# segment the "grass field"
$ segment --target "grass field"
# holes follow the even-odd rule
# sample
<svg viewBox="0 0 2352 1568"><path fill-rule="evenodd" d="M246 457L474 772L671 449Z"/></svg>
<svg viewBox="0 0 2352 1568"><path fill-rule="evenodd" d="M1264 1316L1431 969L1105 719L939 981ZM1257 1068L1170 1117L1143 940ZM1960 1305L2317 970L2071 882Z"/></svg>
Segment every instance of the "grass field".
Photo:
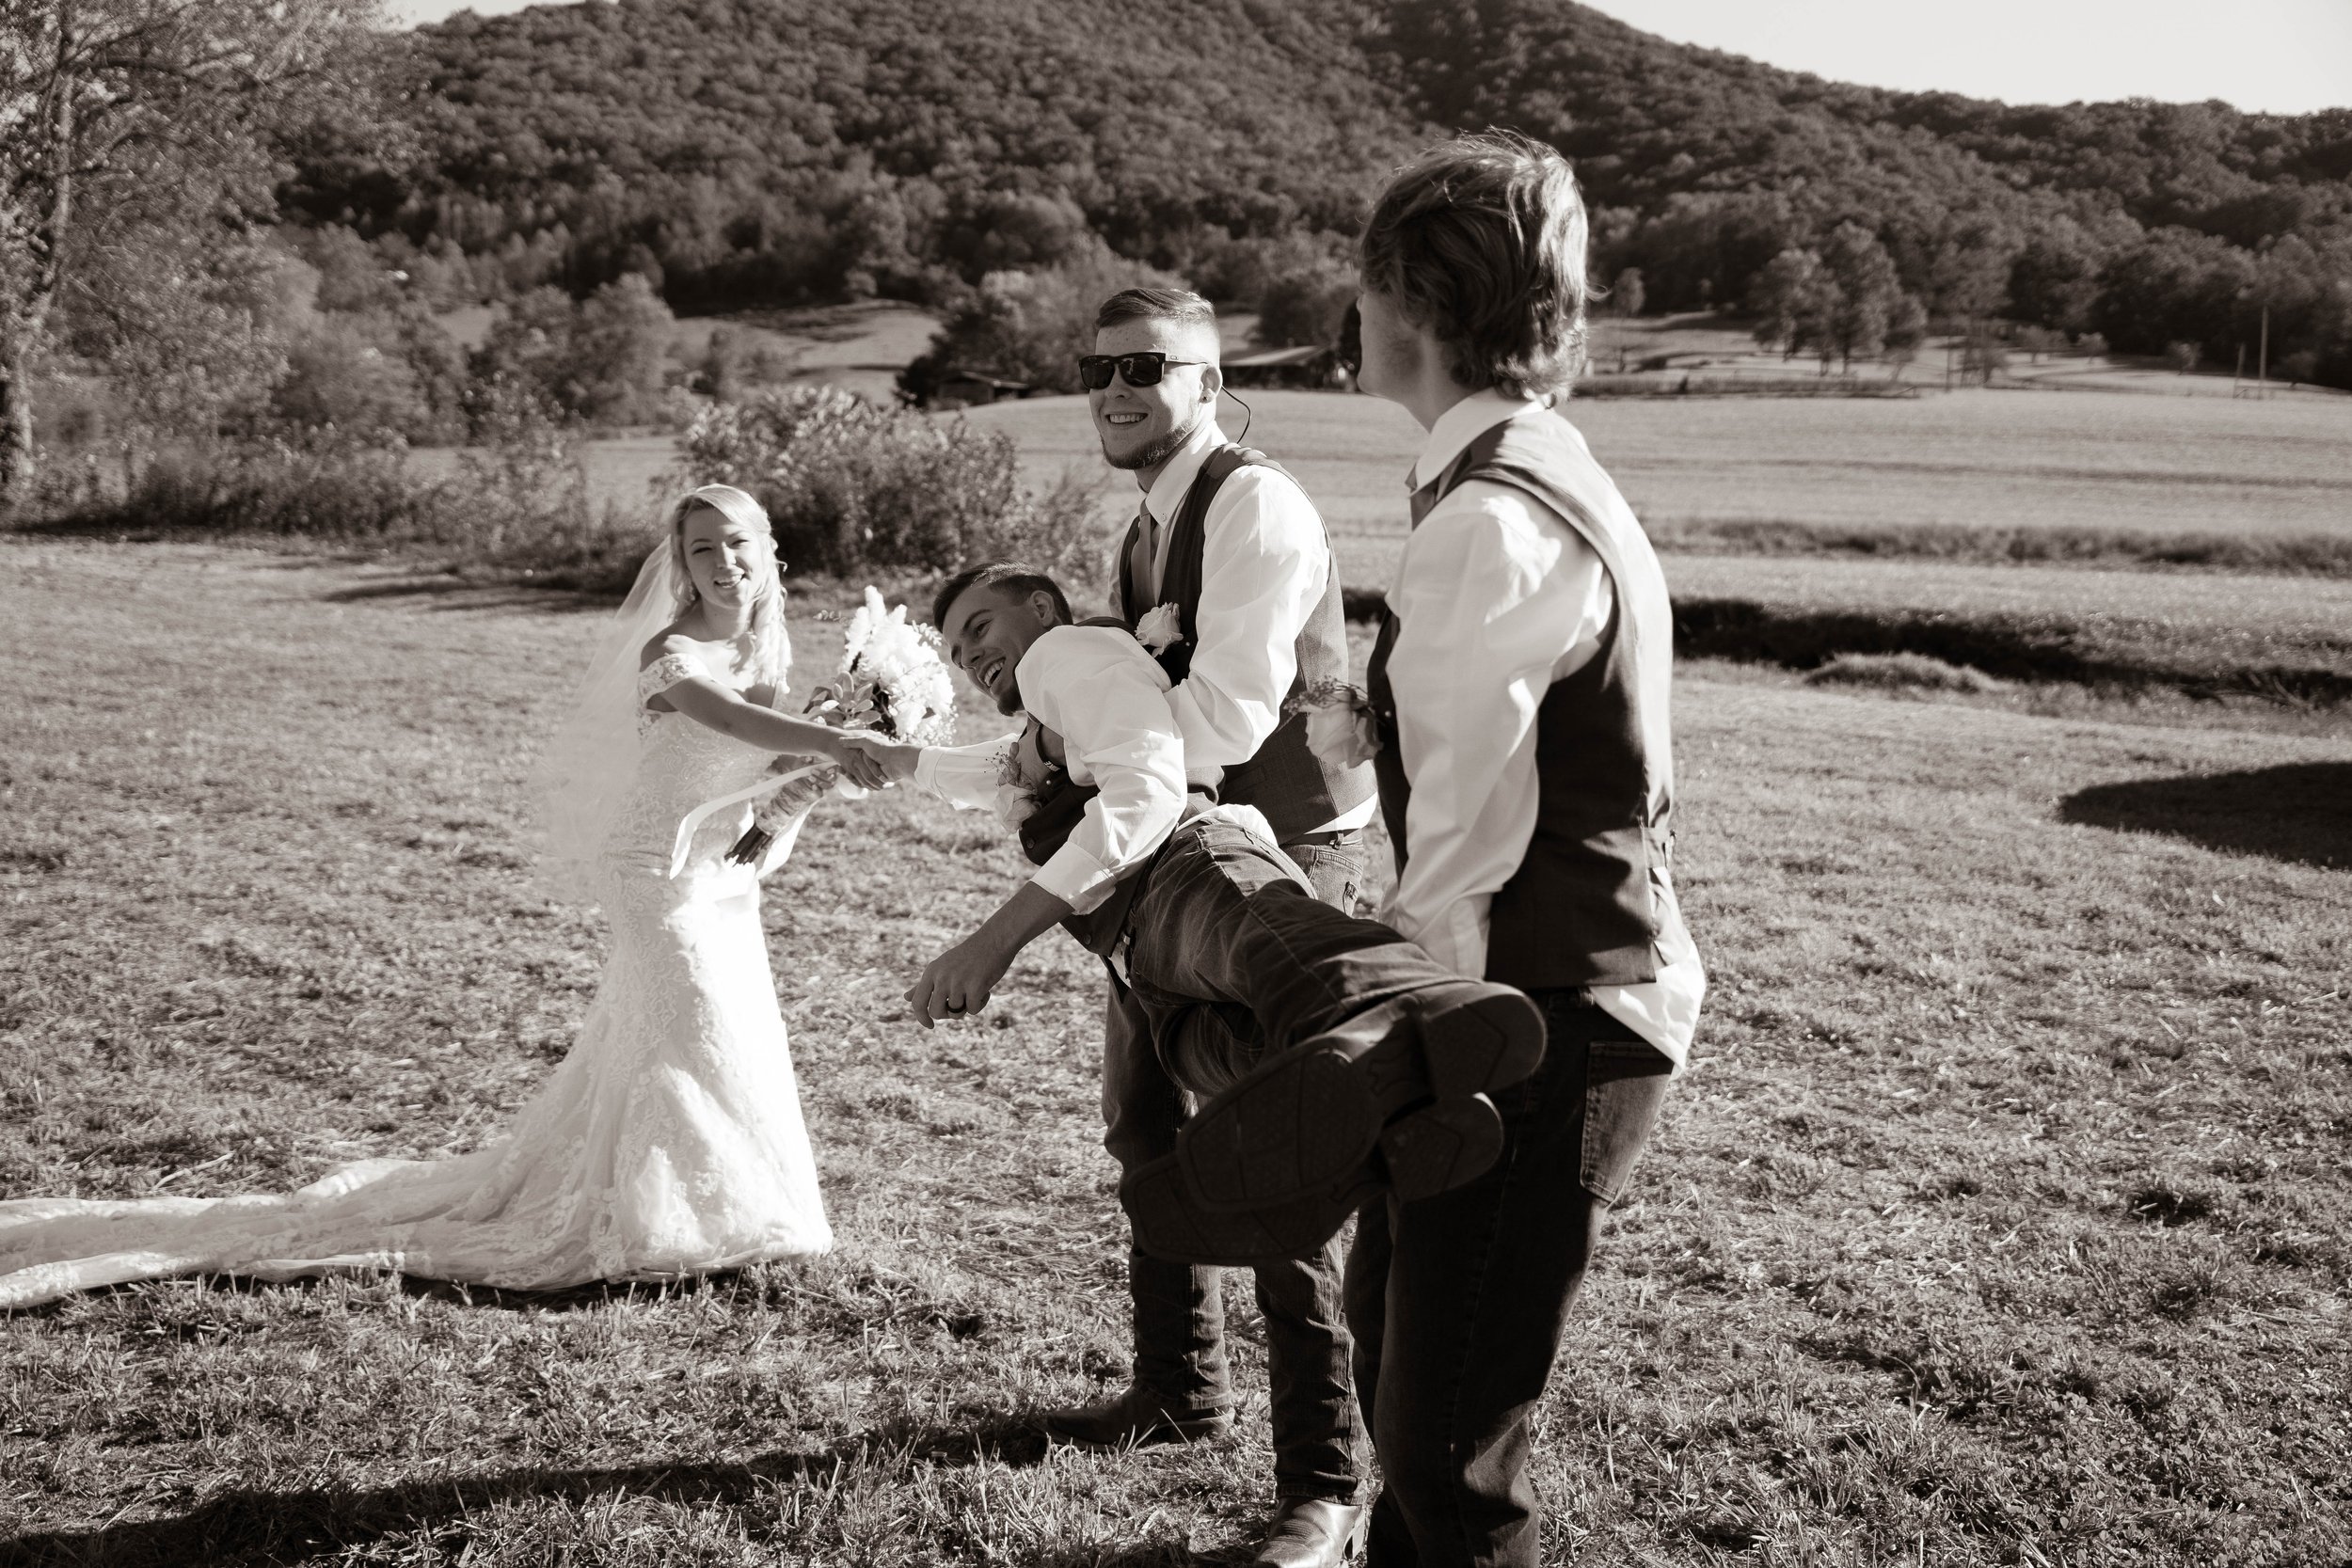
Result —
<svg viewBox="0 0 2352 1568"><path fill-rule="evenodd" d="M1715 977L1696 1058L1609 1242L1538 1428L1548 1559L1597 1564L2318 1564L2352 1560L2352 755L2341 742L1808 690L1789 678L1700 664L1677 689L1685 901ZM1269 1491L1262 1392L1229 1446L1105 1458L1044 1449L1024 1414L1116 1385L1125 1355L1120 1231L1095 1126L1096 980L1069 942L1049 937L981 1022L926 1036L891 1009L901 978L993 903L1022 864L987 822L896 796L822 814L767 898L771 948L840 1244L831 1259L675 1289L519 1298L371 1278L252 1289L212 1280L128 1289L0 1320L0 1562L1173 1564L1244 1551ZM216 548L0 541L0 1194L218 1193L291 1184L351 1156L464 1148L500 1123L564 1049L596 975L595 923L543 900L526 877L518 781L596 623L564 602L369 566ZM1243 1290L1231 1296L1245 1387L1263 1390L1262 1337ZM816 593L796 603L804 657L823 645Z"/></svg>
<svg viewBox="0 0 2352 1568"><path fill-rule="evenodd" d="M1690 522L1790 521L1808 524L2032 526L2190 532L2352 533L2352 398L2265 403L1974 390L1904 401L1733 399L1618 400L1570 404L1568 412L1647 525L1665 533ZM1422 437L1405 412L1380 399L1273 390L1254 395L1249 439L1293 467L1327 514L1350 581L1375 581L1404 528L1401 486ZM1011 434L1041 472L1099 451L1079 399L1037 399L972 410L971 420ZM1225 429L1241 434L1240 411L1226 404Z"/></svg>

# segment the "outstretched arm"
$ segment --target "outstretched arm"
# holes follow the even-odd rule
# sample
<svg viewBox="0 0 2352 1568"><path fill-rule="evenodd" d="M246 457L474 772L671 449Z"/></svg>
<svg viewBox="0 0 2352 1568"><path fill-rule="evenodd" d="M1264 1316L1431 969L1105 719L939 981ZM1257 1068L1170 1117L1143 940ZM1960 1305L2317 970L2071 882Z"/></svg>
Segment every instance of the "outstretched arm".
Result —
<svg viewBox="0 0 2352 1568"><path fill-rule="evenodd" d="M926 1024L978 1011L1021 949L1061 918L1091 911L1164 844L1182 817L1184 799L1184 750L1160 670L1126 634L1065 626L1047 633L1021 661L1019 680L1032 717L1061 738L1073 773L1089 775L1097 787L1081 821L1059 849L976 931L932 961L907 994Z"/></svg>
<svg viewBox="0 0 2352 1568"><path fill-rule="evenodd" d="M675 658L680 678L660 688L659 698L672 711L751 745L774 752L820 757L840 767L854 783L875 789L889 782L881 762L867 752L844 744L845 732L813 721L792 717L755 703L712 677L690 649L673 650L683 639L667 639L645 663L647 668Z"/></svg>
<svg viewBox="0 0 2352 1568"><path fill-rule="evenodd" d="M969 936L929 963L905 996L927 1029L942 1019L968 1016L982 1009L1015 958L1030 942L1072 912L1072 905L1031 881L1024 881L1011 897Z"/></svg>

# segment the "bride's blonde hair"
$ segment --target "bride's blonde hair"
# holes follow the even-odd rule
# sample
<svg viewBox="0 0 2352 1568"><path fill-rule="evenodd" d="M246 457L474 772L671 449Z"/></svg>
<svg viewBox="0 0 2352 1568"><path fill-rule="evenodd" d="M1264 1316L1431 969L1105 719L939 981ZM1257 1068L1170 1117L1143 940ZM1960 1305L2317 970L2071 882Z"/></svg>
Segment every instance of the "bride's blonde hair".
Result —
<svg viewBox="0 0 2352 1568"><path fill-rule="evenodd" d="M780 693L787 688L791 656L784 611L783 563L778 557L771 524L763 507L749 493L730 485L709 483L695 490L676 502L670 516L669 540L677 595L676 613L683 614L698 597L685 558L684 531L688 517L700 507L714 510L749 531L759 545L760 561L750 622L754 641L753 674L755 681L773 685Z"/></svg>

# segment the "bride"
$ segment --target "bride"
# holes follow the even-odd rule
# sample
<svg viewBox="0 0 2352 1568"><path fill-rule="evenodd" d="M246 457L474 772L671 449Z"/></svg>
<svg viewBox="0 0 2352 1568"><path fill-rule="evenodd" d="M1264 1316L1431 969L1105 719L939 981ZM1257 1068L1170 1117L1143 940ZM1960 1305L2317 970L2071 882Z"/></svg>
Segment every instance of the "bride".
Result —
<svg viewBox="0 0 2352 1568"><path fill-rule="evenodd" d="M831 1243L771 974L758 909L758 878L789 849L797 816L755 866L726 855L753 815L747 800L706 815L682 846L680 828L704 804L752 790L780 752L828 758L858 784L882 784L881 766L838 730L774 711L790 666L779 571L766 514L744 491L712 484L684 499L591 662L573 712L541 763L535 782L549 842L542 864L558 888L602 903L612 938L601 985L571 1052L503 1134L472 1153L433 1162L378 1159L347 1165L290 1195L117 1201L34 1198L0 1201L0 1309L98 1286L202 1272L279 1278L346 1269L378 1269L506 1288L556 1288L599 1279L662 1278L822 1252Z"/></svg>

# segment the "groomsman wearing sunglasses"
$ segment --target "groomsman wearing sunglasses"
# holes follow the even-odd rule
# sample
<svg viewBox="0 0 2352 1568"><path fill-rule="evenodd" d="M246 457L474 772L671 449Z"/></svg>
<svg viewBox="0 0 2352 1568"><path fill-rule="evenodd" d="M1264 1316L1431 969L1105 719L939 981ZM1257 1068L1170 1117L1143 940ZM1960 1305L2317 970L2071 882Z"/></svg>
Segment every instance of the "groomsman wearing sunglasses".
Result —
<svg viewBox="0 0 2352 1568"><path fill-rule="evenodd" d="M1117 613L1152 647L1169 678L1190 772L1216 775L1220 800L1258 807L1322 900L1352 913L1362 863L1361 831L1377 804L1369 768L1323 763L1305 745L1305 716L1284 717L1285 701L1318 682L1349 678L1339 581L1322 518L1297 482L1261 454L1232 445L1214 417L1222 384L1215 310L1189 291L1136 288L1112 296L1098 310L1095 354L1081 357L1080 371L1105 460L1136 477L1143 501L1120 552ZM1368 1483L1366 1433L1353 1391L1342 1301L1342 1255L1336 1239L1311 1259L1257 1265L1255 1290L1266 1323L1279 1512L1256 1562L1302 1568L1340 1561L1360 1524ZM1048 1429L1067 1440L1104 1446L1191 1440L1229 1431L1233 1402L1223 1340L1219 1270L1162 1260L1130 1246L1135 1345L1132 1385L1105 1403L1048 1414ZM1103 1089L1107 1148L1126 1173L1169 1154L1191 1104L1160 1063L1136 1000L1114 979L1107 1012Z"/></svg>
<svg viewBox="0 0 2352 1568"><path fill-rule="evenodd" d="M1368 673L1382 803L1400 870L1388 921L1457 973L1519 988L1547 1011L1547 1055L1534 1075L1494 1095L1506 1132L1502 1159L1480 1180L1419 1202L1375 1201L1360 1213L1346 1285L1359 1378L1385 1481L1369 1531L1371 1568L1536 1564L1529 1426L1607 1208L1621 1196L1692 1037L1706 982L1672 883L1671 615L1661 567L1637 520L1561 408L1583 356L1587 220L1569 164L1548 146L1495 133L1440 145L1397 174L1377 200L1360 243L1360 388L1406 407L1428 434L1411 474L1411 524Z"/></svg>

